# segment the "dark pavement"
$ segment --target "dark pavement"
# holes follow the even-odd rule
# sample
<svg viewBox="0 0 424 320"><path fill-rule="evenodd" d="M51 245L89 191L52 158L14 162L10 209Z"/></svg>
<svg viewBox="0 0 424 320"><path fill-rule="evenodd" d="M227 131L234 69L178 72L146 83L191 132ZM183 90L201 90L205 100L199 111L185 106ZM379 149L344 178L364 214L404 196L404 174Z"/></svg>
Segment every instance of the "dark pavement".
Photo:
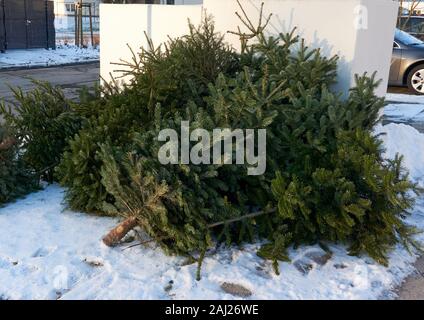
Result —
<svg viewBox="0 0 424 320"><path fill-rule="evenodd" d="M73 65L31 69L11 70L0 70L0 100L3 99L9 101L13 98L13 94L8 86L17 87L21 87L25 91L30 91L34 86L30 79L34 79L44 81L48 81L54 85L62 87L67 97L72 99L76 98L78 89L84 86L91 87L97 82L99 82L99 75L100 67L98 62L92 63Z"/></svg>

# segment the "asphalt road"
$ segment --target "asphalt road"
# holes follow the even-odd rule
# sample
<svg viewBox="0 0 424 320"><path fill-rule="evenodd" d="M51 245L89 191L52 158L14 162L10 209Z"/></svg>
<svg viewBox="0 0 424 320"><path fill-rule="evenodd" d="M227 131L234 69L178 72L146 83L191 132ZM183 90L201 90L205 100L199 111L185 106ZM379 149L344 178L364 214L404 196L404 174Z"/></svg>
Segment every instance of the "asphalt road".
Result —
<svg viewBox="0 0 424 320"><path fill-rule="evenodd" d="M10 102L13 98L13 94L9 86L22 88L25 92L32 89L34 85L30 79L34 79L44 81L48 81L54 85L62 87L66 95L67 96L72 99L76 98L78 89L84 86L92 87L97 82L99 82L99 73L100 69L98 62L93 63L68 66L63 66L44 68L13 70L0 70L0 100L3 99Z"/></svg>
<svg viewBox="0 0 424 320"><path fill-rule="evenodd" d="M389 93L402 94L410 94L410 93L407 87L389 87L387 92Z"/></svg>

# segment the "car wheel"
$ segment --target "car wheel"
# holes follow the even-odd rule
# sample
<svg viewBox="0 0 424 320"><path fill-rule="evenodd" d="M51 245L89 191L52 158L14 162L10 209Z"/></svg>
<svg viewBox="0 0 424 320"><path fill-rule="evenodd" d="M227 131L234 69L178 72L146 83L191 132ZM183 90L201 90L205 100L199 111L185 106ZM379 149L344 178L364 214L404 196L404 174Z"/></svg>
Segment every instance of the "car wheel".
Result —
<svg viewBox="0 0 424 320"><path fill-rule="evenodd" d="M410 71L408 75L408 82L407 80L408 87L413 93L421 95L424 95L424 65L419 65Z"/></svg>

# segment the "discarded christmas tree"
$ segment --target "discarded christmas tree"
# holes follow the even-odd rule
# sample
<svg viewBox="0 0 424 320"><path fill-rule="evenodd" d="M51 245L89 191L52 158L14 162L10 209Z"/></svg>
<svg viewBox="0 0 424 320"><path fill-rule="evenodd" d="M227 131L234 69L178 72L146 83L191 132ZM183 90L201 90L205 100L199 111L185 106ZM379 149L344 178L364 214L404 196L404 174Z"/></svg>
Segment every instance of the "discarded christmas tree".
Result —
<svg viewBox="0 0 424 320"><path fill-rule="evenodd" d="M80 129L81 118L73 109L72 102L67 99L61 89L46 82L34 81L35 88L27 92L23 92L20 88L13 89L14 97L13 101L8 103L0 102L0 114L8 125L16 138L20 149L20 158L23 162L25 167L33 171L43 179L49 182L53 182L54 169L60 161L63 152L68 144L68 139L74 135Z"/></svg>
<svg viewBox="0 0 424 320"><path fill-rule="evenodd" d="M25 168L19 156L18 144L18 139L10 133L9 129L3 126L0 126L0 206L19 197L23 196L37 188L38 184L34 173Z"/></svg>

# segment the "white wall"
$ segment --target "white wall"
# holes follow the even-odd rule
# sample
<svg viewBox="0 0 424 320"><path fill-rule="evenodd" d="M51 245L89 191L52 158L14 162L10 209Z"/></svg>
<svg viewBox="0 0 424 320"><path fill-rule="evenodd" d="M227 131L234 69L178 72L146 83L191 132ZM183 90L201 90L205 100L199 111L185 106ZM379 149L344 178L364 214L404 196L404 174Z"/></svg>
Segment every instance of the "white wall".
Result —
<svg viewBox="0 0 424 320"><path fill-rule="evenodd" d="M351 70L352 74L356 73L361 74L365 72L371 73L377 70L377 77L383 80L377 92L381 95L385 95L388 83L393 47L394 32L396 25L398 11L398 4L397 0L393 1L389 0L369 0L367 1L360 1L365 3L369 14L368 25L368 30L359 30L357 35L354 58L351 65ZM386 4L392 2L390 6Z"/></svg>
<svg viewBox="0 0 424 320"><path fill-rule="evenodd" d="M337 89L346 92L352 86L355 73L361 74L366 71L370 73L378 70L378 77L384 79L377 94L384 95L387 85L392 49L398 2L391 0L266 0L264 10L264 15L273 14L268 30L271 35L290 31L297 26L299 35L303 37L309 46L321 49L322 53L328 56L337 54L340 58ZM228 0L205 0L205 8L214 15L217 29L223 32L236 29L241 22L233 16L235 11L240 11L236 1ZM252 21L257 21L262 0L241 0L242 5ZM367 9L368 30L360 30L356 29L357 14L362 7ZM236 36L229 34L226 39L235 46L240 44Z"/></svg>
<svg viewBox="0 0 424 320"><path fill-rule="evenodd" d="M265 5L265 14L274 13L268 31L272 34L289 31L297 25L299 35L305 38L308 45L318 48L326 55L338 54L340 58L338 83L335 88L346 93L353 85L354 73L378 71L378 77L384 79L377 93L384 96L387 85L398 1L392 0L266 0ZM195 23L200 22L204 10L214 16L217 30L225 33L229 30L235 30L241 24L234 13L239 10L236 0L204 0L202 5L163 6L159 5L101 5L101 76L109 80L109 73L116 69L110 62L118 62L120 58L129 59L130 55L126 46L127 42L134 50L145 44L143 32L145 29L157 45L165 40L168 36L179 36L187 32L187 17ZM259 17L259 8L263 0L240 0L244 8L253 21L257 21ZM359 30L354 26L359 8L366 8L368 25L367 30ZM237 48L240 46L236 35L226 34L226 40Z"/></svg>
<svg viewBox="0 0 424 320"><path fill-rule="evenodd" d="M188 5L199 4L203 4L203 0L175 0L175 4L178 5Z"/></svg>
<svg viewBox="0 0 424 320"><path fill-rule="evenodd" d="M147 45L146 38L144 32L153 39L155 46L167 41L168 36L175 37L183 35L188 32L188 17L195 24L199 24L202 16L202 5L185 6L128 4L124 5L106 4L100 4L100 39L101 46L100 53L101 57L100 61L101 75L104 80L110 80L110 73L118 77L121 73L114 71L123 68L110 64L122 60L131 61L131 52L128 46L136 52L140 52L139 48Z"/></svg>

